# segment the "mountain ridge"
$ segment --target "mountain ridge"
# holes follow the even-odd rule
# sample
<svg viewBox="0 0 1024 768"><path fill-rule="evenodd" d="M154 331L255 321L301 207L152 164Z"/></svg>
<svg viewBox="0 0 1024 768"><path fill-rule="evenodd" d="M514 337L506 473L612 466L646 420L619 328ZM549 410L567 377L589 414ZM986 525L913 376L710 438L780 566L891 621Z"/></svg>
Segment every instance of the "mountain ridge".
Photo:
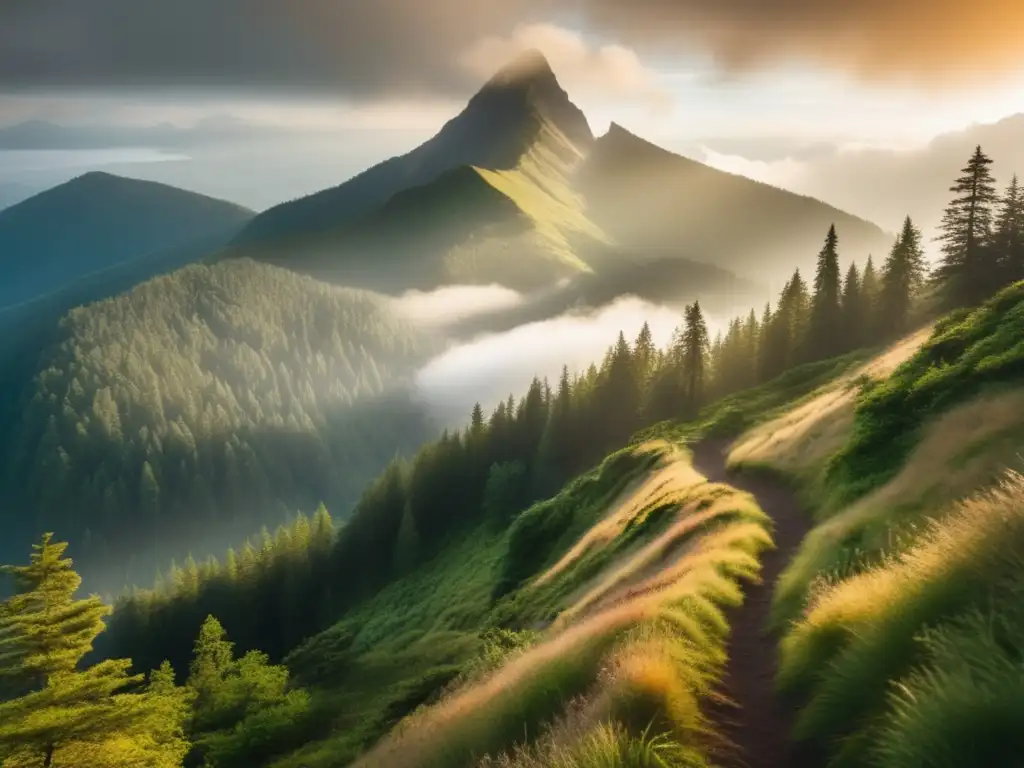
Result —
<svg viewBox="0 0 1024 768"><path fill-rule="evenodd" d="M860 259L872 253L880 257L891 245L893 236L874 224L814 198L720 170L664 148L612 122L607 132L596 140L592 150L577 171L573 182L587 201L588 216L609 235L624 245L656 251L678 249L684 257L715 264L760 280L778 278L775 264L792 271L794 264L805 270L812 265L824 234L833 223L839 228L841 242Z"/></svg>
<svg viewBox="0 0 1024 768"><path fill-rule="evenodd" d="M862 258L887 251L893 238L875 225L817 200L721 171L653 144L613 121L605 135L595 139L586 118L559 83L545 56L530 50L493 75L469 101L433 138L402 156L394 157L331 189L278 206L259 215L235 238L225 256L248 256L324 278L378 290L430 289L445 284L495 282L517 290L534 290L602 268L618 269L622 260L605 246L618 245L622 251L708 263L768 284L798 265L809 267L828 228L836 222L844 243ZM423 218L408 205L410 198L442 215L431 223L424 239ZM456 168L476 169L460 176L462 184L451 183ZM492 194L494 188L513 202L517 212ZM409 218L394 215L402 208Z"/></svg>
<svg viewBox="0 0 1024 768"><path fill-rule="evenodd" d="M49 294L92 273L213 238L225 242L253 216L253 212L239 205L160 183L133 179L95 170L32 196L0 212L0 266L4 271L4 280L0 287L0 306L19 304ZM62 222L58 228L51 224L56 221Z"/></svg>
<svg viewBox="0 0 1024 768"><path fill-rule="evenodd" d="M549 68L526 67L526 76L521 75L525 65L518 60L502 70L479 90L463 111L451 119L429 140L405 154L390 158L364 171L339 185L274 207L258 215L233 241L235 247L261 247L339 229L383 204L402 190L429 183L445 172L461 166L476 166L497 170L513 168L529 147L541 122L560 119L570 126L566 133L584 141L593 139L584 114L570 102Z"/></svg>

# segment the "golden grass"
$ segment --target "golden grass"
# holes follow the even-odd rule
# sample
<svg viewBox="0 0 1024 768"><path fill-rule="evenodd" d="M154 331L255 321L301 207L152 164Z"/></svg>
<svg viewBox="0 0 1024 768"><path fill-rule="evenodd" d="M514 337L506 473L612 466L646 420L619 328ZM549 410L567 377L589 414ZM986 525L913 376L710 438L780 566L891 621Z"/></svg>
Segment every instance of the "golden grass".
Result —
<svg viewBox="0 0 1024 768"><path fill-rule="evenodd" d="M670 501L687 489L704 480L689 464L678 460L679 453L675 451L661 462L668 461L668 465L662 467L631 483L619 496L599 522L588 530L569 550L562 558L533 582L533 586L538 587L549 583L564 573L587 553L616 539L628 525L639 523L655 503Z"/></svg>
<svg viewBox="0 0 1024 768"><path fill-rule="evenodd" d="M1008 578L1020 584L1024 541L1024 478L1012 472L997 486L962 502L942 520L930 520L914 546L874 568L819 591L807 612L781 643L780 685L785 689L802 692L810 701L800 718L797 732L818 738L834 737L881 713L896 682L911 670L921 654L920 632L973 610L996 610L995 595Z"/></svg>
<svg viewBox="0 0 1024 768"><path fill-rule="evenodd" d="M883 379L914 354L930 337L932 328L928 326L894 344L869 362L831 383L816 397L777 417L755 427L737 439L730 450L727 461L730 468L745 465L765 466L792 476L805 476L821 469L829 458L844 445L852 429L858 389L857 381L863 377Z"/></svg>
<svg viewBox="0 0 1024 768"><path fill-rule="evenodd" d="M512 659L489 677L452 694L436 705L412 715L355 765L365 768L443 768L469 766L482 759L486 765L590 765L575 761L581 748L603 733L628 734L626 740L601 741L609 749L646 749L643 733L650 728L672 737L676 764L700 765L700 751L710 736L701 712L703 699L712 694L719 669L724 662L724 638L728 629L721 607L742 602L741 581L757 579L760 552L771 545L766 518L749 497L726 486L708 484L677 451L671 464L653 469L644 480L618 498L609 511L574 547L575 556L543 576L549 585L567 576L574 558L620 534L628 520L642 520L651 508L665 502L667 489L675 496L677 521L649 545L615 564L614 569L548 630L548 639ZM553 725L572 703L582 700L587 714L585 728L579 717L570 718L573 727ZM661 567L666 555L686 539L686 549Z"/></svg>
<svg viewBox="0 0 1024 768"><path fill-rule="evenodd" d="M834 572L838 553L856 542L854 557L878 558L888 552L896 552L913 538L916 527L930 517L943 514L953 502L998 481L1005 469L1024 466L1020 451L1024 435L1024 391L1013 390L983 395L948 412L927 426L920 441L898 474L887 483L833 516L812 531L794 561L781 576L776 597L783 619L793 617L798 602L803 602L806 586L817 579L826 586L846 574Z"/></svg>
<svg viewBox="0 0 1024 768"><path fill-rule="evenodd" d="M717 523L735 521L740 515L756 520L759 511L753 501L734 492L728 496L717 500L702 512L696 511L697 504L691 501L681 508L680 518L661 535L634 553L628 553L606 570L582 596L572 602L558 617L557 623L564 624L594 609L669 586L689 570L703 563L709 552L720 558L719 546L742 554L747 544L767 548L772 544L763 522L731 526L721 534L699 536Z"/></svg>

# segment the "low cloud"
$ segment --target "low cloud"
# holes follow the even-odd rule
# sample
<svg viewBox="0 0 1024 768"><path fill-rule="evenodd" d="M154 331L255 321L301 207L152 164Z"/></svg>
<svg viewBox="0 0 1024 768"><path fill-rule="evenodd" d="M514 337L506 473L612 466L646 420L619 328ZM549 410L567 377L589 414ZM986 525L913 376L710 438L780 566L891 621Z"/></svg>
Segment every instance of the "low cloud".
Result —
<svg viewBox="0 0 1024 768"><path fill-rule="evenodd" d="M640 101L663 109L671 103L671 94L657 83L657 74L644 65L635 50L621 45L593 43L578 33L555 25L540 23L519 26L507 37L489 36L476 43L460 56L460 64L478 78L485 78L519 56L531 50L539 50L546 56L563 86L571 93L591 94L618 100Z"/></svg>
<svg viewBox="0 0 1024 768"><path fill-rule="evenodd" d="M509 288L495 284L483 286L447 286L428 292L412 290L393 300L393 311L399 316L413 323L439 328L486 313L507 309L520 305L524 299L523 295Z"/></svg>
<svg viewBox="0 0 1024 768"><path fill-rule="evenodd" d="M793 157L786 157L770 160L752 159L741 155L723 154L704 145L703 150L703 161L713 167L726 172L739 175L778 187L789 189L799 188L807 172L807 162Z"/></svg>
<svg viewBox="0 0 1024 768"><path fill-rule="evenodd" d="M470 406L478 401L488 410L513 392L518 396L525 392L533 377L547 378L554 385L564 365L568 365L571 371L582 371L591 363L600 364L607 349L622 330L632 344L644 321L649 323L655 343L659 346L665 346L681 320L680 311L631 297L624 297L596 311L583 314L571 313L549 320L520 326L508 332L484 336L468 343L454 347L433 360L418 373L417 384L427 401L457 425L465 421ZM707 318L712 335L721 328L721 322L714 318Z"/></svg>

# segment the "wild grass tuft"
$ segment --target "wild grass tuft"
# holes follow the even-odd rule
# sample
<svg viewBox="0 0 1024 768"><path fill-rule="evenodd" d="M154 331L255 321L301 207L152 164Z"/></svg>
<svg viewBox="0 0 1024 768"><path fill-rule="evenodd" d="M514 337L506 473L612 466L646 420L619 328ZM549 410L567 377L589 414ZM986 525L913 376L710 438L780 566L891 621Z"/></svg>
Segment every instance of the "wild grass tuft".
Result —
<svg viewBox="0 0 1024 768"><path fill-rule="evenodd" d="M599 581L547 631L547 638L517 653L492 674L449 693L440 703L413 714L356 764L364 768L453 768L481 763L488 766L611 766L708 765L703 756L714 737L701 709L712 694L724 659L728 628L721 607L742 602L740 582L757 578L760 552L771 544L766 518L749 497L726 486L710 485L687 465L676 467L685 457L677 452L666 465L651 470L648 479L667 473L679 483L667 501L665 482L640 482L579 534L564 550L575 555L548 575L539 587L519 590L517 601L569 595L564 586L576 584L581 566L599 557L615 577ZM649 542L634 549L617 549L614 543L641 528L654 509L663 509L667 525L648 529ZM565 726L565 711L577 700L586 702L587 717ZM683 540L685 545L667 567L663 558ZM617 535L608 537L610 520Z"/></svg>
<svg viewBox="0 0 1024 768"><path fill-rule="evenodd" d="M977 611L986 611L1001 628L1020 614L1019 602L1024 590L1024 479L1012 473L998 488L969 499L942 522L933 522L915 545L887 562L823 590L783 642L779 683L783 690L802 694L807 702L798 719L796 736L838 744L834 766L884 765L899 768L912 766L1006 764L977 762L966 730L943 727L961 711L972 718L987 706L992 728L998 730L1020 711L1020 669L1006 677L1006 665L1021 664L1021 633L1002 630L972 633L985 625ZM985 654L992 657L975 667ZM993 682L1002 673L1001 686Z"/></svg>

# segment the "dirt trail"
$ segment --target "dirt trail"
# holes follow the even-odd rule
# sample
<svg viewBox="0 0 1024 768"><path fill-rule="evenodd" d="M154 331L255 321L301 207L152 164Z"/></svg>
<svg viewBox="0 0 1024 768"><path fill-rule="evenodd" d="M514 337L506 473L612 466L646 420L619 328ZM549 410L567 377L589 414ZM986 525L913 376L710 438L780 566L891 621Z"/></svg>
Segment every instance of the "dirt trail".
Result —
<svg viewBox="0 0 1024 768"><path fill-rule="evenodd" d="M763 510L774 522L775 549L763 554L762 584L746 586L744 605L727 613L732 632L728 645L729 660L723 680L723 692L735 706L719 705L710 713L719 730L733 747L718 759L723 768L818 768L826 763L820 756L790 741L794 716L793 706L777 696L774 685L777 662L777 639L769 634L768 629L773 585L810 528L810 520L800 509L794 493L771 479L727 474L724 453L728 443L721 441L706 441L694 446L694 467L711 481L727 483L754 496Z"/></svg>

